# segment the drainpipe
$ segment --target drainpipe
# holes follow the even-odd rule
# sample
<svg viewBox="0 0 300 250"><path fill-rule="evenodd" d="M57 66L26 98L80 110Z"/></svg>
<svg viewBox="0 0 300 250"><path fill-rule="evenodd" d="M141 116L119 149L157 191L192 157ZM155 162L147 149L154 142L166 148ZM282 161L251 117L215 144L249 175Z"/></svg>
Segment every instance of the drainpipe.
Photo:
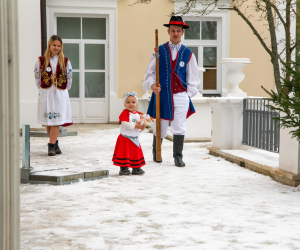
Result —
<svg viewBox="0 0 300 250"><path fill-rule="evenodd" d="M44 54L47 48L47 31L46 14L46 0L40 0L40 12L41 30L41 55L45 55Z"/></svg>

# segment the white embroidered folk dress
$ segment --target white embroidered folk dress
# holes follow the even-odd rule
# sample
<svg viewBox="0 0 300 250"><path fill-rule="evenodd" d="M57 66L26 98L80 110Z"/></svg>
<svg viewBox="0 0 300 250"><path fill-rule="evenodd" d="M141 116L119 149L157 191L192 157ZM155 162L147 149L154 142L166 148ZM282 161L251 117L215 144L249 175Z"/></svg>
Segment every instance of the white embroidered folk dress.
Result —
<svg viewBox="0 0 300 250"><path fill-rule="evenodd" d="M57 88L54 83L50 88L46 89L41 88L41 79L40 64L38 59L34 68L34 72L36 84L39 91L38 99L37 122L42 125L55 126L62 125L66 123L72 123L72 118L70 102L68 90L71 88L72 82L72 67L70 61L68 62L67 67L67 89L63 90ZM51 66L53 70L53 74L55 74L58 61L58 56L54 56L54 57L50 59Z"/></svg>

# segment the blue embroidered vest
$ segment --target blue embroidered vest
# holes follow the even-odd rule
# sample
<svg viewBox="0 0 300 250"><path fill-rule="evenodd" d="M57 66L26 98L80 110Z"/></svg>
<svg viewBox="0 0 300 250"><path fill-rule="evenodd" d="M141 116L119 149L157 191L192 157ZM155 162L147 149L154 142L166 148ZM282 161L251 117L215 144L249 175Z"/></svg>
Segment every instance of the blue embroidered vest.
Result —
<svg viewBox="0 0 300 250"><path fill-rule="evenodd" d="M172 74L174 73L181 83L183 88L187 89L186 76L186 66L190 59L192 55L192 51L183 45L182 44L177 56L177 62L173 71L171 61L172 63L172 55L171 50L167 42L159 47L159 79L161 87L160 98L160 106L161 118L167 120L173 120L174 118L173 88L172 87L173 82L172 79ZM151 98L147 112L151 117L156 118L156 96L153 92ZM188 114L187 112L187 118L192 114L196 112L190 99Z"/></svg>

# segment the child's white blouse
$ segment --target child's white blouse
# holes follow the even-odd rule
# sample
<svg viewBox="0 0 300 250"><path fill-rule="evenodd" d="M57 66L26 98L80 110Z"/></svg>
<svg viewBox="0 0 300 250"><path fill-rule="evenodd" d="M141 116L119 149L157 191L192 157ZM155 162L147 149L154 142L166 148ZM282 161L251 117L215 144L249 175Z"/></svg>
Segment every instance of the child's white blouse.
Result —
<svg viewBox="0 0 300 250"><path fill-rule="evenodd" d="M138 137L140 134L141 130L139 129L135 129L135 125L141 118L141 116L137 111L131 112L126 109L124 109L120 115L119 117L120 131L121 134L126 136L133 137Z"/></svg>

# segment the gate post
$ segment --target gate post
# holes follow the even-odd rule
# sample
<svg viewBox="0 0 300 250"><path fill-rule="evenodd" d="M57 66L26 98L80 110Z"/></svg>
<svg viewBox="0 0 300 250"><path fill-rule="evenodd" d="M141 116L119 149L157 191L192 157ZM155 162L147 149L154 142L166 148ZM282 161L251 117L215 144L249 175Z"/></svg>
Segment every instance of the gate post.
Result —
<svg viewBox="0 0 300 250"><path fill-rule="evenodd" d="M30 125L23 125L22 130L22 162L21 177L21 181L25 180L29 180L30 169Z"/></svg>
<svg viewBox="0 0 300 250"><path fill-rule="evenodd" d="M295 128L280 128L280 134L279 155L279 168L288 172L298 175L300 174L300 143L298 142L296 138L292 138L291 134L289 132Z"/></svg>
<svg viewBox="0 0 300 250"><path fill-rule="evenodd" d="M243 115L243 98L233 97L229 98L213 98L208 100L213 109L212 124L212 147L214 147L222 150L241 149L242 145Z"/></svg>

